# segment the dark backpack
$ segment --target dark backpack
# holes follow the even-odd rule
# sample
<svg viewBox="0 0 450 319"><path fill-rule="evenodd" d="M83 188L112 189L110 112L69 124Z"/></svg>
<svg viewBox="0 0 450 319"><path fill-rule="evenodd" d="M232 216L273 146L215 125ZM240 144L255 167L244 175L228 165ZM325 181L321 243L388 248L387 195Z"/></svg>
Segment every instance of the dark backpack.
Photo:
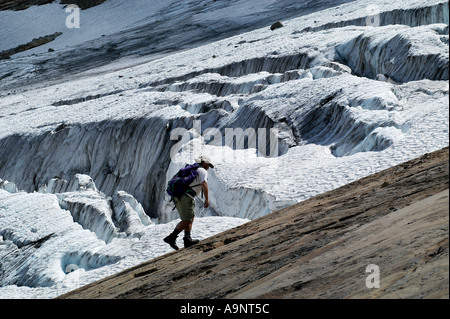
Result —
<svg viewBox="0 0 450 319"><path fill-rule="evenodd" d="M197 169L201 166L196 163L191 165L187 165L183 168L179 170L177 174L173 176L173 177L168 183L167 190L166 188L167 193L171 196L171 200L175 197L180 197L184 194L191 189L189 186L198 174Z"/></svg>

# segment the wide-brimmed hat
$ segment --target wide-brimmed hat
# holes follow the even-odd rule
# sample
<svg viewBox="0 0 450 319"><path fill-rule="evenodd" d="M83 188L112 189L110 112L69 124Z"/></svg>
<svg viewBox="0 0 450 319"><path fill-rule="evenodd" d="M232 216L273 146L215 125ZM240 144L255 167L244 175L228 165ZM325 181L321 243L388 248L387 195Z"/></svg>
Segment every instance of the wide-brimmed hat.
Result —
<svg viewBox="0 0 450 319"><path fill-rule="evenodd" d="M203 156L201 156L196 159L196 163L200 164L201 162L205 162L207 165L208 163L211 168L214 168L214 166L211 162L211 159L209 157L205 156L201 155Z"/></svg>

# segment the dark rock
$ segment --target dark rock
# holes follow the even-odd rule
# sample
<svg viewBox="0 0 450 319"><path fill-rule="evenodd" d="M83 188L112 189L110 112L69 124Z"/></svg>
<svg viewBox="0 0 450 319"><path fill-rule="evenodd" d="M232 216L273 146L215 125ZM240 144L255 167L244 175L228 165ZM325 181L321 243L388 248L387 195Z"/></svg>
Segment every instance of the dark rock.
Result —
<svg viewBox="0 0 450 319"><path fill-rule="evenodd" d="M76 5L81 9L87 9L98 5L101 4L107 0L62 0L61 3L62 4L72 4Z"/></svg>
<svg viewBox="0 0 450 319"><path fill-rule="evenodd" d="M272 31L278 28L284 27L283 26L283 24L279 21L275 22L277 23L272 24L270 28Z"/></svg>

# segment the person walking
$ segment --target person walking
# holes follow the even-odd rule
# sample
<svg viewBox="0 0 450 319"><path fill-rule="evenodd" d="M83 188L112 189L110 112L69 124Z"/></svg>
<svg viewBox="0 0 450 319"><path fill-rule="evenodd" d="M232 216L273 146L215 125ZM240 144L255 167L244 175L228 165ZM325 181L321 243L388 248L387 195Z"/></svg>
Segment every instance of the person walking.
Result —
<svg viewBox="0 0 450 319"><path fill-rule="evenodd" d="M200 241L191 239L191 232L195 214L194 210L195 206L195 196L198 196L202 190L205 197L204 206L205 208L209 207L209 191L207 181L209 168L215 168L211 161L207 156L201 156L195 160L199 166L197 169L197 174L194 180L190 183L187 191L179 197L174 197L175 206L180 216L181 221L176 226L173 232L162 240L168 243L173 249L178 250L179 248L176 243L176 240L179 234L184 230L184 237L183 239L185 248L191 247Z"/></svg>

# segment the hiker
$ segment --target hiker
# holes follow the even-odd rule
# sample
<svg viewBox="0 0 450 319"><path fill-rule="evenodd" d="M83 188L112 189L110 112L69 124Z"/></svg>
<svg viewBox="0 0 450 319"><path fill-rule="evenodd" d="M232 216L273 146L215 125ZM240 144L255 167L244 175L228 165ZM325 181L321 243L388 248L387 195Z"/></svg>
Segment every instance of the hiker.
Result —
<svg viewBox="0 0 450 319"><path fill-rule="evenodd" d="M201 156L195 160L198 165L196 176L194 180L190 183L187 191L179 197L173 197L175 204L175 206L180 216L181 220L176 226L173 232L168 236L162 239L177 251L179 249L175 242L177 237L184 229L184 247L187 248L196 244L200 241L191 239L191 231L194 219L195 197L202 191L205 197L204 207L207 208L209 205L208 189L207 178L208 174L207 170L214 167L209 158L205 156Z"/></svg>

